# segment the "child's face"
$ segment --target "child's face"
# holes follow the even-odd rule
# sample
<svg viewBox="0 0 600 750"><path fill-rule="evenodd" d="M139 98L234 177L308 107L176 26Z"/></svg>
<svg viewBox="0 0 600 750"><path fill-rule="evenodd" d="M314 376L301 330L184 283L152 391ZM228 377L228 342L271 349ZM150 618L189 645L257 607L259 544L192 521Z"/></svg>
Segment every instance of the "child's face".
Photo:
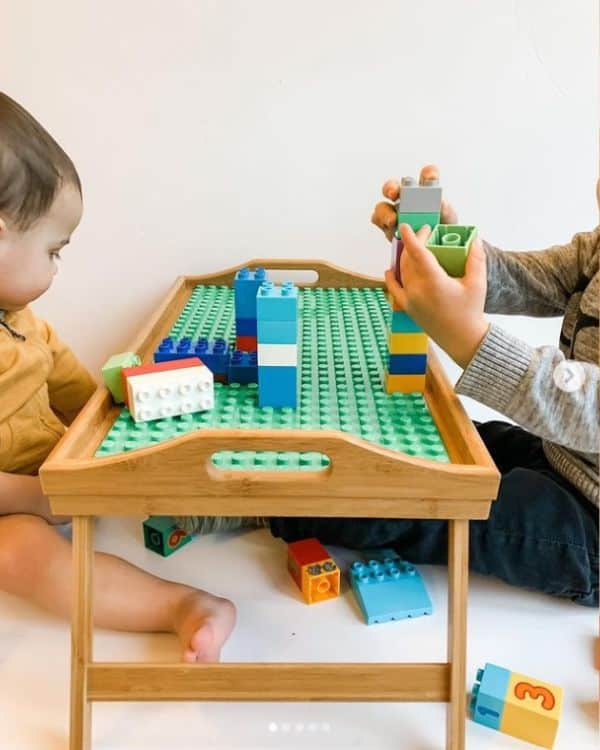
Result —
<svg viewBox="0 0 600 750"><path fill-rule="evenodd" d="M0 217L0 308L8 311L21 309L44 293L50 286L57 271L57 260L60 249L69 242L71 234L79 224L82 213L82 201L78 189L70 184L64 184L58 193L49 211L26 230L19 230Z"/></svg>

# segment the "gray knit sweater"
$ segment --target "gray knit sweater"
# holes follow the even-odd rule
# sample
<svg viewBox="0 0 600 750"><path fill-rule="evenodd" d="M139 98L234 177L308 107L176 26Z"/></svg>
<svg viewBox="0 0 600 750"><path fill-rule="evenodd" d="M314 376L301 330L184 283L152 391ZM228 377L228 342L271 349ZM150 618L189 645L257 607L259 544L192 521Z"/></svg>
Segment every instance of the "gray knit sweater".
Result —
<svg viewBox="0 0 600 750"><path fill-rule="evenodd" d="M598 366L598 327L600 226L593 231L576 234L569 244L531 252L504 252L484 242L487 259L487 289L485 312L539 317L564 316L558 348L547 346L533 347L493 324L456 385L457 393L471 397L502 413L532 433L542 438L544 451L550 464L592 502L599 504L598 473L600 370ZM575 371L582 384L574 390L560 387L560 377L553 377L556 367L565 360L576 361Z"/></svg>

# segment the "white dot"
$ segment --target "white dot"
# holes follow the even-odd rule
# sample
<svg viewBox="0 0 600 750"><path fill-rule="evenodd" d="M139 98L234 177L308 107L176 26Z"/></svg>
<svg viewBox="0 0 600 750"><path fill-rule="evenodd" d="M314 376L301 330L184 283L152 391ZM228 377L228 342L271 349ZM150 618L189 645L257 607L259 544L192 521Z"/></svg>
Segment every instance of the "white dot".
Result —
<svg viewBox="0 0 600 750"><path fill-rule="evenodd" d="M583 386L585 379L585 370L578 362L570 361L562 361L554 368L553 375L554 382L558 388L567 393L571 393L579 389Z"/></svg>
<svg viewBox="0 0 600 750"><path fill-rule="evenodd" d="M184 395L190 392L191 390L191 386L189 382L181 383L178 389L179 393Z"/></svg>
<svg viewBox="0 0 600 750"><path fill-rule="evenodd" d="M274 722L270 722L268 726L269 731L272 732L276 732L278 729L278 727L276 723Z"/></svg>

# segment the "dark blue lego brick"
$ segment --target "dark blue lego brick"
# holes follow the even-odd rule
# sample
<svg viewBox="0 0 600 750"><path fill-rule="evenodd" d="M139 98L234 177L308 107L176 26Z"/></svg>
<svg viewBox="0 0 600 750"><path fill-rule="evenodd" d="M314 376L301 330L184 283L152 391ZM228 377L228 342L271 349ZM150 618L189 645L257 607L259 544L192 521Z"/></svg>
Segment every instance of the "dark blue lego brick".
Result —
<svg viewBox="0 0 600 750"><path fill-rule="evenodd" d="M388 370L390 374L422 374L426 372L427 366L427 354L389 354Z"/></svg>
<svg viewBox="0 0 600 750"><path fill-rule="evenodd" d="M231 353L230 345L223 339L210 340L203 338L193 341L187 337L175 342L171 337L166 337L161 343L154 354L154 362L162 362L183 359L194 356L199 357L206 366L216 375L227 375Z"/></svg>
<svg viewBox="0 0 600 750"><path fill-rule="evenodd" d="M394 555L380 560L372 559L367 562L355 561L350 568L350 582L367 624L381 623L389 621L432 614L432 603L421 576L413 565Z"/></svg>
<svg viewBox="0 0 600 750"><path fill-rule="evenodd" d="M470 710L474 721L496 730L500 730L506 695L508 690L511 672L501 667L487 663L484 668L478 670L476 678L471 695Z"/></svg>
<svg viewBox="0 0 600 750"><path fill-rule="evenodd" d="M268 281L261 285L258 294L256 302L257 319L261 320L282 321L298 320L298 290L292 282L284 282L281 286L277 286Z"/></svg>
<svg viewBox="0 0 600 750"><path fill-rule="evenodd" d="M287 366L260 366L258 372L259 407L284 407L297 408L297 367Z"/></svg>
<svg viewBox="0 0 600 750"><path fill-rule="evenodd" d="M296 320L282 321L264 320L262 319L258 321L257 334L257 339L258 343L267 344L293 344L297 342L298 336L298 325Z"/></svg>
<svg viewBox="0 0 600 750"><path fill-rule="evenodd" d="M239 350L235 350L232 354L228 374L228 382L244 384L253 383L258 383L258 371L257 352L243 352Z"/></svg>
<svg viewBox="0 0 600 750"><path fill-rule="evenodd" d="M236 335L243 336L257 336L257 322L256 318L236 318L235 325Z"/></svg>
<svg viewBox="0 0 600 750"><path fill-rule="evenodd" d="M264 281L267 281L267 275L265 269L260 267L253 270L245 268L237 272L234 281L234 294L235 314L236 318L247 319L256 319L256 296L259 288Z"/></svg>

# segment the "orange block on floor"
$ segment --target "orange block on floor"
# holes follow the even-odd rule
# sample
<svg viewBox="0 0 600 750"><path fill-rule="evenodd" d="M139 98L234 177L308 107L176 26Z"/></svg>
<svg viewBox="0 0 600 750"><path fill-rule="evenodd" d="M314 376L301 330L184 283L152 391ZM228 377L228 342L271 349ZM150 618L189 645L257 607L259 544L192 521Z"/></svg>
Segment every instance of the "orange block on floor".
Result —
<svg viewBox="0 0 600 750"><path fill-rule="evenodd" d="M340 570L328 553L316 538L311 538L288 544L288 570L302 592L307 603L310 604L334 598L340 594Z"/></svg>
<svg viewBox="0 0 600 750"><path fill-rule="evenodd" d="M399 392L403 393L424 392L425 388L425 374L411 374L407 375L401 374L392 374L385 372L385 389L387 393L392 393Z"/></svg>

